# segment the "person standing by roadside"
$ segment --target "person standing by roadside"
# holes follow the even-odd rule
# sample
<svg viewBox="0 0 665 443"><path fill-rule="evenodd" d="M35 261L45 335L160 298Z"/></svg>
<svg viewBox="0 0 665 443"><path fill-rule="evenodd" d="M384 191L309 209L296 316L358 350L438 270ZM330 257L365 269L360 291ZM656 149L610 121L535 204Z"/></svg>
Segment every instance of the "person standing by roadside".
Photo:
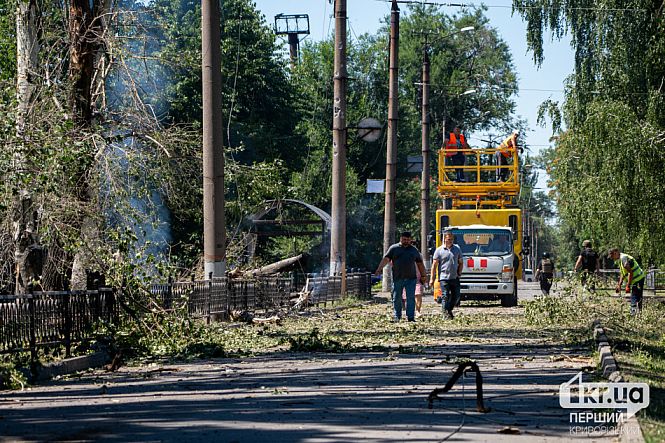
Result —
<svg viewBox="0 0 665 443"><path fill-rule="evenodd" d="M554 264L548 252L544 252L542 258L537 267L535 277L540 283L540 288L544 295L549 295L554 275Z"/></svg>
<svg viewBox="0 0 665 443"><path fill-rule="evenodd" d="M582 244L583 248L577 260L574 268L577 273L581 270L581 279L582 285L586 288L586 284L591 275L597 273L600 267L600 258L598 253L592 249L592 245L590 240L584 240ZM591 281L588 289L593 293L595 290L595 284Z"/></svg>
<svg viewBox="0 0 665 443"><path fill-rule="evenodd" d="M615 289L615 293L620 293L624 282L626 283L625 292L631 294L630 303L631 315L635 315L641 311L644 285L646 275L644 271L633 257L627 254L621 253L618 248L611 248L608 252L608 258L613 260L620 270L619 280Z"/></svg>
<svg viewBox="0 0 665 443"><path fill-rule="evenodd" d="M437 275L442 289L442 308L444 318L449 319L454 318L453 309L460 300L460 279L463 269L462 252L459 246L454 243L454 236L452 232L448 231L444 233L444 243L438 248L434 252L431 270L430 285L434 287L435 278Z"/></svg>
<svg viewBox="0 0 665 443"><path fill-rule="evenodd" d="M415 293L417 276L416 266L421 274L420 280L422 284L426 283L426 273L421 255L417 248L412 245L411 232L405 231L401 233L399 243L394 244L389 248L376 270L374 275L379 275L384 267L390 262L392 262L393 285L392 290L392 298L394 313L394 321L401 321L402 311L402 291L406 289L406 312L408 321L415 321Z"/></svg>

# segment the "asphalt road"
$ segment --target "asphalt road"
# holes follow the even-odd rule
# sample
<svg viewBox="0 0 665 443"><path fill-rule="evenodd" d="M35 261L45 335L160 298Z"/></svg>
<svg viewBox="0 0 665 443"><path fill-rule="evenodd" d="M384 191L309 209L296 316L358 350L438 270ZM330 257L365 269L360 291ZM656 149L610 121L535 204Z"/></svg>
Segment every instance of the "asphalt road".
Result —
<svg viewBox="0 0 665 443"><path fill-rule="evenodd" d="M511 335L476 340L472 337L449 338L416 354L405 354L397 351L338 354L278 353L243 359L220 359L183 363L164 363L122 368L114 374L99 370L66 379L56 380L18 392L0 392L0 441L138 441L309 442L402 441L418 442L445 441L501 442L564 441L583 439L594 441L613 441L613 436L571 435L570 410L559 407L558 386L568 381L585 367L594 364L587 349L561 346L522 336L516 331ZM487 413L477 413L474 377L464 378L430 410L426 400L432 389L444 386L459 360L474 359L481 368L484 384L485 406L492 409ZM533 297L538 293L537 285L525 284L520 288L522 297ZM488 308L474 306L466 309L522 309L495 306ZM406 321L398 327L412 327ZM436 315L435 304L429 315Z"/></svg>

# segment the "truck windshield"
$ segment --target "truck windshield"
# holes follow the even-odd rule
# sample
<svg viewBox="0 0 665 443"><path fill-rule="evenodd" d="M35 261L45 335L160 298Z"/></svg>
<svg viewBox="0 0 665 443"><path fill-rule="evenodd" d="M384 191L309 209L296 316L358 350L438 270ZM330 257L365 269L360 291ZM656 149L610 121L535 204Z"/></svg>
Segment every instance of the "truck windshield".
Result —
<svg viewBox="0 0 665 443"><path fill-rule="evenodd" d="M455 243L461 248L463 255L488 256L502 256L512 253L512 233L505 230L492 230L484 229L480 230L466 229L451 230L455 238Z"/></svg>

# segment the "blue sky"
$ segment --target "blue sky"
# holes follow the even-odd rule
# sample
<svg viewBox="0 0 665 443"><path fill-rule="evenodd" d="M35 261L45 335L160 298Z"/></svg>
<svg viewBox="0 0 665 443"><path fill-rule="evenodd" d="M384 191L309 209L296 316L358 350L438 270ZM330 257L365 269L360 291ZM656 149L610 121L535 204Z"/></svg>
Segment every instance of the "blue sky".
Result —
<svg viewBox="0 0 665 443"><path fill-rule="evenodd" d="M489 8L485 13L490 21L490 26L496 29L511 49L514 64L518 75L520 92L515 99L517 105L516 114L528 121L529 129L526 140L531 147L532 152L537 152L542 148L550 145L551 127L541 127L536 124L537 110L540 103L549 98L560 101L563 97L563 81L573 71L574 54L567 36L561 41L553 40L547 35L544 51L545 59L540 69L533 64L532 54L528 53L525 39L526 25L518 15L512 15L511 0L497 0L483 3ZM333 7L329 0L255 0L257 7L266 17L266 21L272 25L275 15L280 13L291 14L308 14L310 23L310 35L308 39L320 40L334 32ZM391 3L378 0L347 0L347 11L350 29L348 38L353 38L366 32L374 33L381 24L382 18L390 14ZM484 145L480 140L486 137L483 133L468 133L471 146ZM444 12L453 15L462 11L461 7L451 7L441 6ZM537 187L545 188L546 183L543 170ZM402 14L407 10L406 5L400 4Z"/></svg>

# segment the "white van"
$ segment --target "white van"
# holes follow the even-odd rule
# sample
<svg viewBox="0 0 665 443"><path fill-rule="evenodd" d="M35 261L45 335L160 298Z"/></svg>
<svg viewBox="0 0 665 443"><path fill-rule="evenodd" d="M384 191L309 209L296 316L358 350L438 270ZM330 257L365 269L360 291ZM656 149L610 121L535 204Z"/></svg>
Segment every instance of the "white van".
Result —
<svg viewBox="0 0 665 443"><path fill-rule="evenodd" d="M523 280L526 282L533 282L533 273L532 269L525 268L524 270L523 268Z"/></svg>

